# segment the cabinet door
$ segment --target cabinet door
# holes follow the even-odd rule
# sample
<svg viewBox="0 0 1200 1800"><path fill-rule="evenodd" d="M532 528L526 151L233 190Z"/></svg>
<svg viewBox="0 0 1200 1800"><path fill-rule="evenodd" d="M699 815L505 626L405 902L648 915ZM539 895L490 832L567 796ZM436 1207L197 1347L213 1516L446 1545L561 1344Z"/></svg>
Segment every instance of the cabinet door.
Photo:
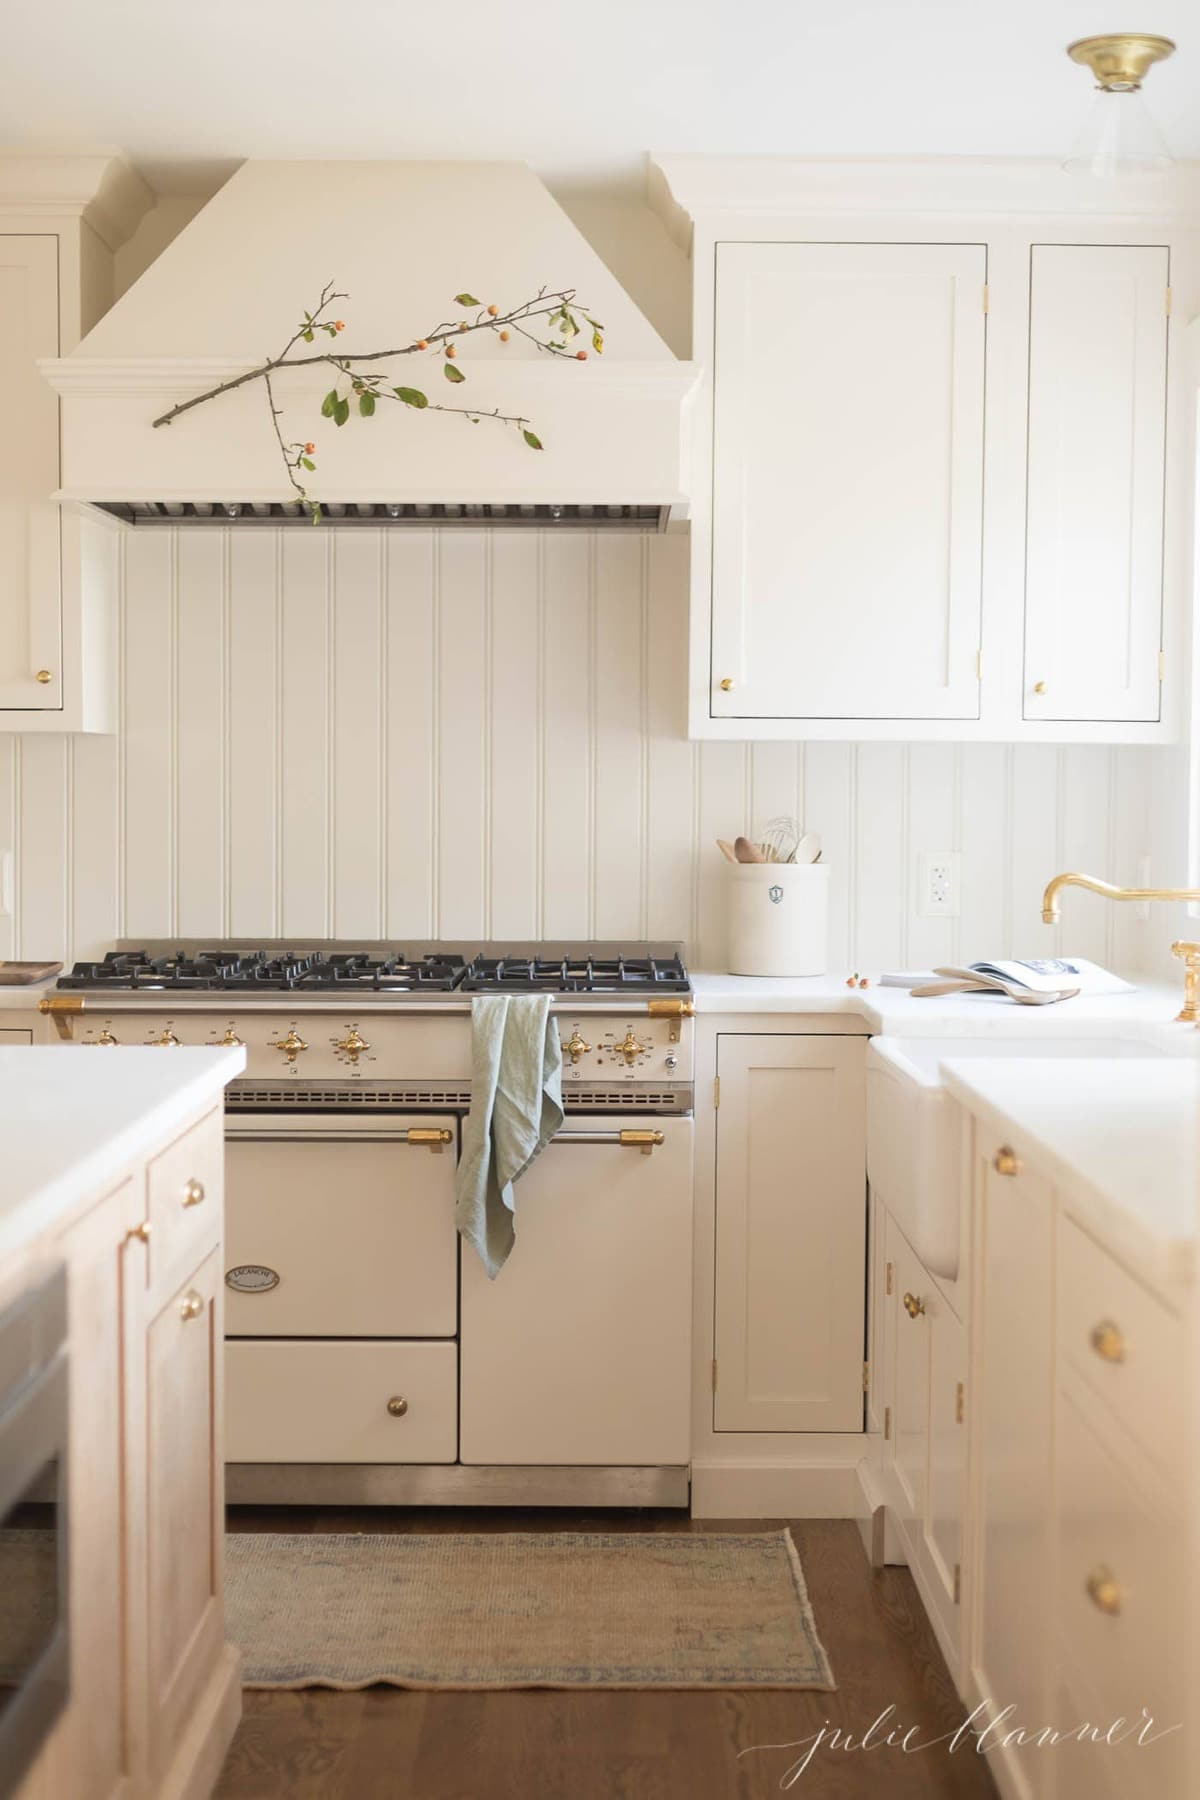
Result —
<svg viewBox="0 0 1200 1800"><path fill-rule="evenodd" d="M6 428L0 435L0 709L54 709L61 706L60 607L60 517L58 504L47 497L59 486L58 398L36 368L36 358L59 354L58 240L55 236L0 235L0 391L4 393Z"/></svg>
<svg viewBox="0 0 1200 1800"><path fill-rule="evenodd" d="M144 1343L145 1468L146 1646L147 1664L145 1673L151 1779L155 1793L181 1741L190 1713L216 1662L224 1636L221 1578L223 1546L223 1470L218 1443L221 1325L220 1251L213 1251L149 1324Z"/></svg>
<svg viewBox="0 0 1200 1800"><path fill-rule="evenodd" d="M965 1496L967 1468L965 1417L966 1393L966 1331L931 1281L926 1301L929 1330L928 1449L926 1493L919 1552L927 1587L949 1637L958 1645Z"/></svg>
<svg viewBox="0 0 1200 1800"><path fill-rule="evenodd" d="M717 1040L720 1101L717 1117L715 1328L717 1372L713 1427L719 1431L862 1431L866 1228L864 1041L854 1038L724 1034Z"/></svg>
<svg viewBox="0 0 1200 1800"><path fill-rule="evenodd" d="M1028 448L1025 595L1025 718L1040 720L1149 721L1160 717L1159 654L1161 640L1169 252L1157 246L1033 245L1031 252Z"/></svg>
<svg viewBox="0 0 1200 1800"><path fill-rule="evenodd" d="M892 1269L893 1355L891 1430L885 1458L893 1467L902 1518L915 1554L925 1514L929 1442L930 1326L926 1305L932 1285L906 1239L888 1217L888 1252Z"/></svg>
<svg viewBox="0 0 1200 1800"><path fill-rule="evenodd" d="M711 713L718 718L954 719L978 717L983 468L986 246L932 244L726 243L717 247L715 349Z"/></svg>
<svg viewBox="0 0 1200 1800"><path fill-rule="evenodd" d="M1004 1147L980 1133L976 1163L976 1213L980 1234L976 1324L980 1339L976 1445L979 1467L972 1671L977 1691L1000 1707L1014 1706L1013 1719L1039 1729L1048 1716L1048 1650L1052 1629L1051 1582L1053 1351L1053 1191L1047 1182L1025 1169ZM996 1753L1007 1765L1010 1792L1020 1800L1043 1793L1049 1765L1045 1758L1001 1749Z"/></svg>

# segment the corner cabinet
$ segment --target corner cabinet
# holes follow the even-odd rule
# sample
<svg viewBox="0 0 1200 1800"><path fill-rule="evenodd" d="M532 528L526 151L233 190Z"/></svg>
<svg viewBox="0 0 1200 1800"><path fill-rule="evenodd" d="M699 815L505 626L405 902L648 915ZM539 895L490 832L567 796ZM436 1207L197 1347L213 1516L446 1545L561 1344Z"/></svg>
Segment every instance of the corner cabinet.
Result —
<svg viewBox="0 0 1200 1800"><path fill-rule="evenodd" d="M654 164L651 196L694 262L694 355L707 372L692 415L692 583L689 732L693 738L1165 743L1177 734L1180 623L1186 607L1193 458L1186 359L1169 355L1173 313L1185 321L1197 296L1197 201L1191 175L1147 189L1078 183L1056 167L960 161L880 164L670 156Z"/></svg>

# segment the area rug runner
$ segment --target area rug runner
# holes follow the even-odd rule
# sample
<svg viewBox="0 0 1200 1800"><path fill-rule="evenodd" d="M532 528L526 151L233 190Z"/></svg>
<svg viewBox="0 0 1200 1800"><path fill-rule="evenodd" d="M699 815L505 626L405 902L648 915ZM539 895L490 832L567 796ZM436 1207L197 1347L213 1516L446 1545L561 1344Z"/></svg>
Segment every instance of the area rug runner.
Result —
<svg viewBox="0 0 1200 1800"><path fill-rule="evenodd" d="M377 1683L420 1689L596 1688L834 1688L829 1662L818 1637L798 1556L787 1530L747 1534L632 1534L573 1532L520 1534L352 1535L229 1533L226 1538L228 1636L243 1650L246 1687L359 1689Z"/></svg>

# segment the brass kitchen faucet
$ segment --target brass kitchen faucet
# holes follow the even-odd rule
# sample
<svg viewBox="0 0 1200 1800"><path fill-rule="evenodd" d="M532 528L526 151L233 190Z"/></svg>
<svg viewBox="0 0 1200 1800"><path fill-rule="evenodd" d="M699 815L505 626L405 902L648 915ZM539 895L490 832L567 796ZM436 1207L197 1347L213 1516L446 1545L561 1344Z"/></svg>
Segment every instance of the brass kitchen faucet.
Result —
<svg viewBox="0 0 1200 1800"><path fill-rule="evenodd" d="M1082 873L1066 872L1055 876L1046 886L1043 897L1042 914L1044 922L1052 924L1060 919L1059 894L1064 887L1077 886L1112 900L1142 902L1159 901L1200 902L1200 889L1122 888ZM1185 962L1185 992L1183 1008L1176 1016L1177 1021L1200 1025L1200 943L1180 940L1172 944L1172 953Z"/></svg>

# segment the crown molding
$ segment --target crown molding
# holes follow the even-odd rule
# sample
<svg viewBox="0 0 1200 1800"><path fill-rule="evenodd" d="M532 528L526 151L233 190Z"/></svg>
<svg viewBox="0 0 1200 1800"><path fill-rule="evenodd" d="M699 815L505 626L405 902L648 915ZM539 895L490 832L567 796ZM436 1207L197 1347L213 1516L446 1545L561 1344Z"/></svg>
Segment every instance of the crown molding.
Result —
<svg viewBox="0 0 1200 1800"><path fill-rule="evenodd" d="M0 153L0 214L21 218L83 218L111 252L126 242L156 200L151 188L118 151L108 148L98 150L58 153L39 151Z"/></svg>

